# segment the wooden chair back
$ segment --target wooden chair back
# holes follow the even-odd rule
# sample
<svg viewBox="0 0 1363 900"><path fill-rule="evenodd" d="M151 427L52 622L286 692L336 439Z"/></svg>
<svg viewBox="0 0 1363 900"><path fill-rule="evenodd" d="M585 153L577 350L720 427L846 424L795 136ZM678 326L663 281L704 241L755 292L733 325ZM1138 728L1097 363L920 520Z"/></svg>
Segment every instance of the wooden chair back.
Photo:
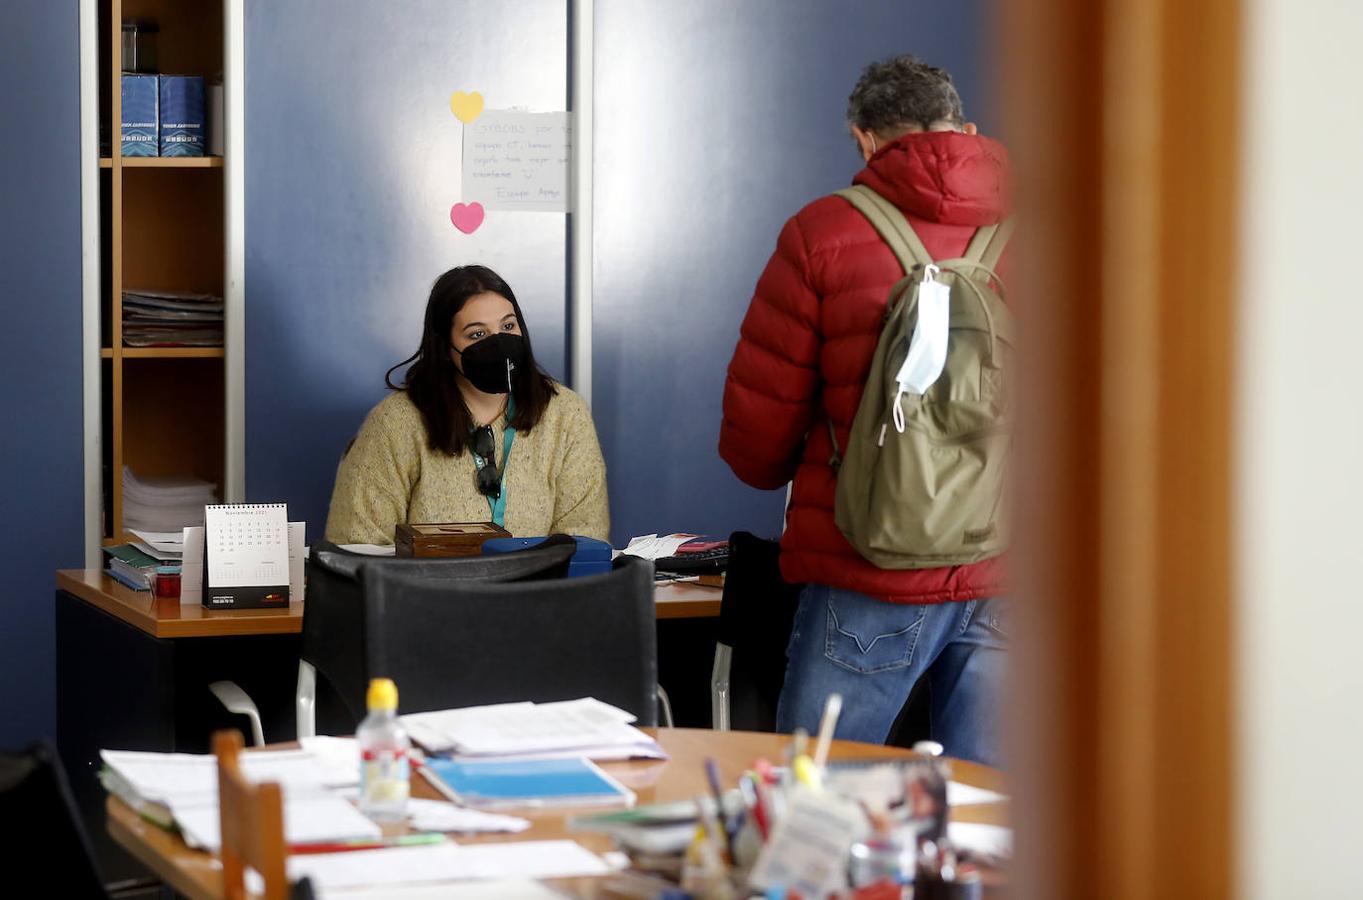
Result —
<svg viewBox="0 0 1363 900"><path fill-rule="evenodd" d="M246 900L250 896L245 885L245 867L252 867L264 878L264 900L288 900L289 890L285 864L287 853L284 835L283 802L282 790L279 784L253 784L240 770L239 757L243 747L243 736L233 729L214 733L213 747L218 763L218 771L223 892L227 900Z"/></svg>

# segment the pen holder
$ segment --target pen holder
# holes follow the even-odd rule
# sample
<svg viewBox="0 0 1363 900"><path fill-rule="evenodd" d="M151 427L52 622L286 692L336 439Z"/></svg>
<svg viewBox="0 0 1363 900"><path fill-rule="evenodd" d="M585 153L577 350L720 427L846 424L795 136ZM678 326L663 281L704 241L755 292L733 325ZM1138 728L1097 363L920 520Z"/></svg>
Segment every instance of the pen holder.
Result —
<svg viewBox="0 0 1363 900"><path fill-rule="evenodd" d="M909 882L914 869L914 855L911 848L890 836L879 836L854 843L849 850L848 875L851 886L855 888L871 885L883 881L901 884Z"/></svg>
<svg viewBox="0 0 1363 900"><path fill-rule="evenodd" d="M948 880L944 873L926 871L920 867L915 877L913 900L982 900L982 884L977 873L972 872L964 873L952 880Z"/></svg>
<svg viewBox="0 0 1363 900"><path fill-rule="evenodd" d="M181 568L177 566L158 566L152 581L152 593L155 598L179 598L181 591Z"/></svg>

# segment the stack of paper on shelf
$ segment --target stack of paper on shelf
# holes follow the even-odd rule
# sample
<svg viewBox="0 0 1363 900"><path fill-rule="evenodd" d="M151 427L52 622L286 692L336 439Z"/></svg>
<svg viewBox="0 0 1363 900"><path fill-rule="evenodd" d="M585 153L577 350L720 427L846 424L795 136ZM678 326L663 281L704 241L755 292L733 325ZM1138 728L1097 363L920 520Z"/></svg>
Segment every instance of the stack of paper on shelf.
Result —
<svg viewBox="0 0 1363 900"><path fill-rule="evenodd" d="M123 345L131 347L182 346L223 346L223 301L219 297L192 293L130 289L122 292Z"/></svg>
<svg viewBox="0 0 1363 900"><path fill-rule="evenodd" d="M183 531L160 532L137 529L129 529L139 540L132 543L133 547L156 560L162 565L180 565L184 554Z"/></svg>
<svg viewBox="0 0 1363 900"><path fill-rule="evenodd" d="M413 739L430 752L466 759L532 760L582 757L597 760L615 760L633 758L663 758L667 756L655 740L631 724L636 718L627 712L590 697L577 700L546 703L521 702L405 715L401 717Z"/></svg>
<svg viewBox="0 0 1363 900"><path fill-rule="evenodd" d="M101 751L104 767L100 777L105 787L146 818L165 827L178 825L188 845L216 851L220 843L217 795L217 761L213 755ZM241 770L254 781L280 783L285 797L285 839L292 845L348 840L380 839L381 829L358 811L338 790L352 787L358 782L358 767L339 767L321 755L302 750L252 752L241 756Z"/></svg>
<svg viewBox="0 0 1363 900"><path fill-rule="evenodd" d="M214 484L190 477L170 477L154 478L140 477L125 465L123 473L123 527L128 530L159 532L179 531L186 526L204 524L204 506L217 503Z"/></svg>

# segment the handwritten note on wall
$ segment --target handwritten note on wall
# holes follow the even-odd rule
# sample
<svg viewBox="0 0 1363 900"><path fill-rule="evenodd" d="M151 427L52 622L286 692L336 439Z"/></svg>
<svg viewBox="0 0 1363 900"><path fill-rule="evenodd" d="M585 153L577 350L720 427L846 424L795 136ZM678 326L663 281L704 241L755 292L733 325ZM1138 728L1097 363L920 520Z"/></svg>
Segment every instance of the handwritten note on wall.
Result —
<svg viewBox="0 0 1363 900"><path fill-rule="evenodd" d="M487 210L566 212L568 207L568 180L571 133L569 112L532 113L516 111L484 110L476 120L464 126L462 198L481 202Z"/></svg>

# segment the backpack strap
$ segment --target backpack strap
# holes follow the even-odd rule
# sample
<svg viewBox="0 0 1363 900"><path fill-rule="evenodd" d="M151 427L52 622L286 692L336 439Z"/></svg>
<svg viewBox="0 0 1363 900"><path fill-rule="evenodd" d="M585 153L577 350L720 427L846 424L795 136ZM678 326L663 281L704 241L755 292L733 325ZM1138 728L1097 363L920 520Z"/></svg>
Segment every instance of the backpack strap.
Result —
<svg viewBox="0 0 1363 900"><path fill-rule="evenodd" d="M978 261L988 269L995 270L1016 225L1016 217L1010 217L999 223L978 229L966 251L965 258Z"/></svg>
<svg viewBox="0 0 1363 900"><path fill-rule="evenodd" d="M865 185L855 185L835 193L852 204L872 225L896 255L907 275L917 267L931 264L933 259L903 214L893 204Z"/></svg>
<svg viewBox="0 0 1363 900"><path fill-rule="evenodd" d="M964 259L983 264L983 257L1000 226L997 222L991 225L981 226L974 233L962 257Z"/></svg>

